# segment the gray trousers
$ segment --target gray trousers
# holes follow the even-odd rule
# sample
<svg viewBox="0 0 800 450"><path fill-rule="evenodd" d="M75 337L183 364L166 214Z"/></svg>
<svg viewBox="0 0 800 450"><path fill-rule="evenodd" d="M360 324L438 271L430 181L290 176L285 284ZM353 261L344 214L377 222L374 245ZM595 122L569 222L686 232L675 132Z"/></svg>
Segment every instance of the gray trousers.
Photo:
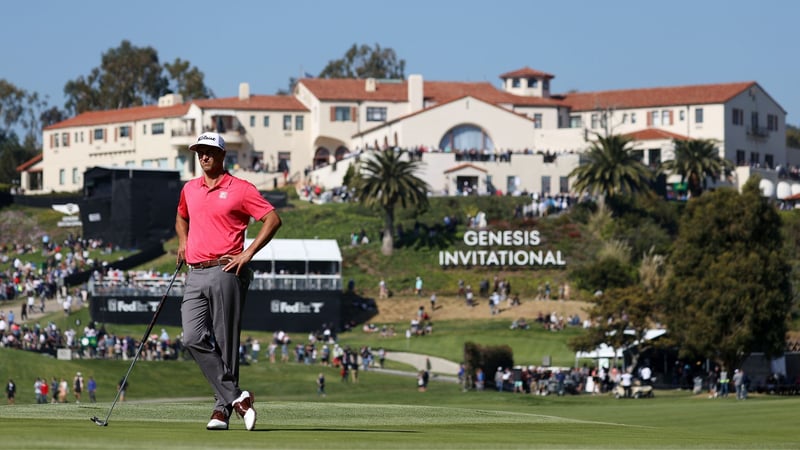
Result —
<svg viewBox="0 0 800 450"><path fill-rule="evenodd" d="M216 402L214 409L223 412L229 417L231 410L231 404L241 393L238 383L239 379L239 356L240 334L242 314L249 282L245 277L237 277L234 273L223 271L221 266L202 269L190 269L186 281L185 291L181 307L184 345L198 365L214 391Z"/></svg>

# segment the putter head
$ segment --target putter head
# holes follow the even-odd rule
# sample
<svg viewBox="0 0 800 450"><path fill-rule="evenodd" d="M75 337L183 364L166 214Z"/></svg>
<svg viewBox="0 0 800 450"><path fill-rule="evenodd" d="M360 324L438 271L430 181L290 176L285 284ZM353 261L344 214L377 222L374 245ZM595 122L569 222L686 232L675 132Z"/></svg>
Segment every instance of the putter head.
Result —
<svg viewBox="0 0 800 450"><path fill-rule="evenodd" d="M90 420L99 426L107 426L108 424L108 422L100 419L96 416L93 416Z"/></svg>

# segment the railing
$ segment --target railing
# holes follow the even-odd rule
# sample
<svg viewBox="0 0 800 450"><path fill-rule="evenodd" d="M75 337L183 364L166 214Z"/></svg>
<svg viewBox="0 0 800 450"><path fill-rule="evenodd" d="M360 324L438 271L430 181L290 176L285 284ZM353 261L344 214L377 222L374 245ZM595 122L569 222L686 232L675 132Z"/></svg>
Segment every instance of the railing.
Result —
<svg viewBox="0 0 800 450"><path fill-rule="evenodd" d="M288 275L256 274L250 285L249 290L254 291L277 290L295 290L299 291L308 290L337 291L342 289L341 277L337 274L331 275ZM89 292L93 295L115 296L130 297L163 296L169 284L169 279L159 278L137 278L127 283L122 280L110 278L100 280L90 280L89 285ZM170 296L182 296L185 288L185 276L179 276L175 281L170 291Z"/></svg>
<svg viewBox="0 0 800 450"><path fill-rule="evenodd" d="M751 136L760 137L767 137L769 134L769 130L766 128L754 125L747 128L747 134Z"/></svg>

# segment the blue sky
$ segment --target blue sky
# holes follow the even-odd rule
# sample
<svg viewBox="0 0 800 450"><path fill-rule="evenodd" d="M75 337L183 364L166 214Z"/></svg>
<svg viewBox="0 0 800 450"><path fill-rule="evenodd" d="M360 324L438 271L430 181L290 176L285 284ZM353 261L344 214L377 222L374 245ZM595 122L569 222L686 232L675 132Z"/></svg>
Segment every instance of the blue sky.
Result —
<svg viewBox="0 0 800 450"><path fill-rule="evenodd" d="M337 1L196 1L140 0L135 2L18 0L4 3L0 42L4 43L0 76L23 89L49 97L49 104L64 107L63 85L101 65L101 54L127 40L137 47L155 47L162 63L180 58L199 68L217 97L237 96L239 82L249 82L253 94L272 94L288 85L288 77L320 72L329 60L341 58L353 43L391 47L406 63L406 75L420 73L428 81L487 81L499 87L499 74L526 66L556 75L550 86L555 93L726 82L755 80L788 112L787 123L800 126L800 103L797 19L800 15L800 1L676 0L665 2L609 0L603 1L477 1L473 0Z"/></svg>

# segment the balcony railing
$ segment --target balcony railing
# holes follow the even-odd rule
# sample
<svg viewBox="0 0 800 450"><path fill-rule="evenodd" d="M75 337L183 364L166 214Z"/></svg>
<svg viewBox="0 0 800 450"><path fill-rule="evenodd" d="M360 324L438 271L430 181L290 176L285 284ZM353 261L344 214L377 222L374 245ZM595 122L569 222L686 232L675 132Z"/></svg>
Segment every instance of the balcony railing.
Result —
<svg viewBox="0 0 800 450"><path fill-rule="evenodd" d="M769 136L769 131L768 129L764 127L754 126L750 126L747 130L747 135L755 137L764 138Z"/></svg>

